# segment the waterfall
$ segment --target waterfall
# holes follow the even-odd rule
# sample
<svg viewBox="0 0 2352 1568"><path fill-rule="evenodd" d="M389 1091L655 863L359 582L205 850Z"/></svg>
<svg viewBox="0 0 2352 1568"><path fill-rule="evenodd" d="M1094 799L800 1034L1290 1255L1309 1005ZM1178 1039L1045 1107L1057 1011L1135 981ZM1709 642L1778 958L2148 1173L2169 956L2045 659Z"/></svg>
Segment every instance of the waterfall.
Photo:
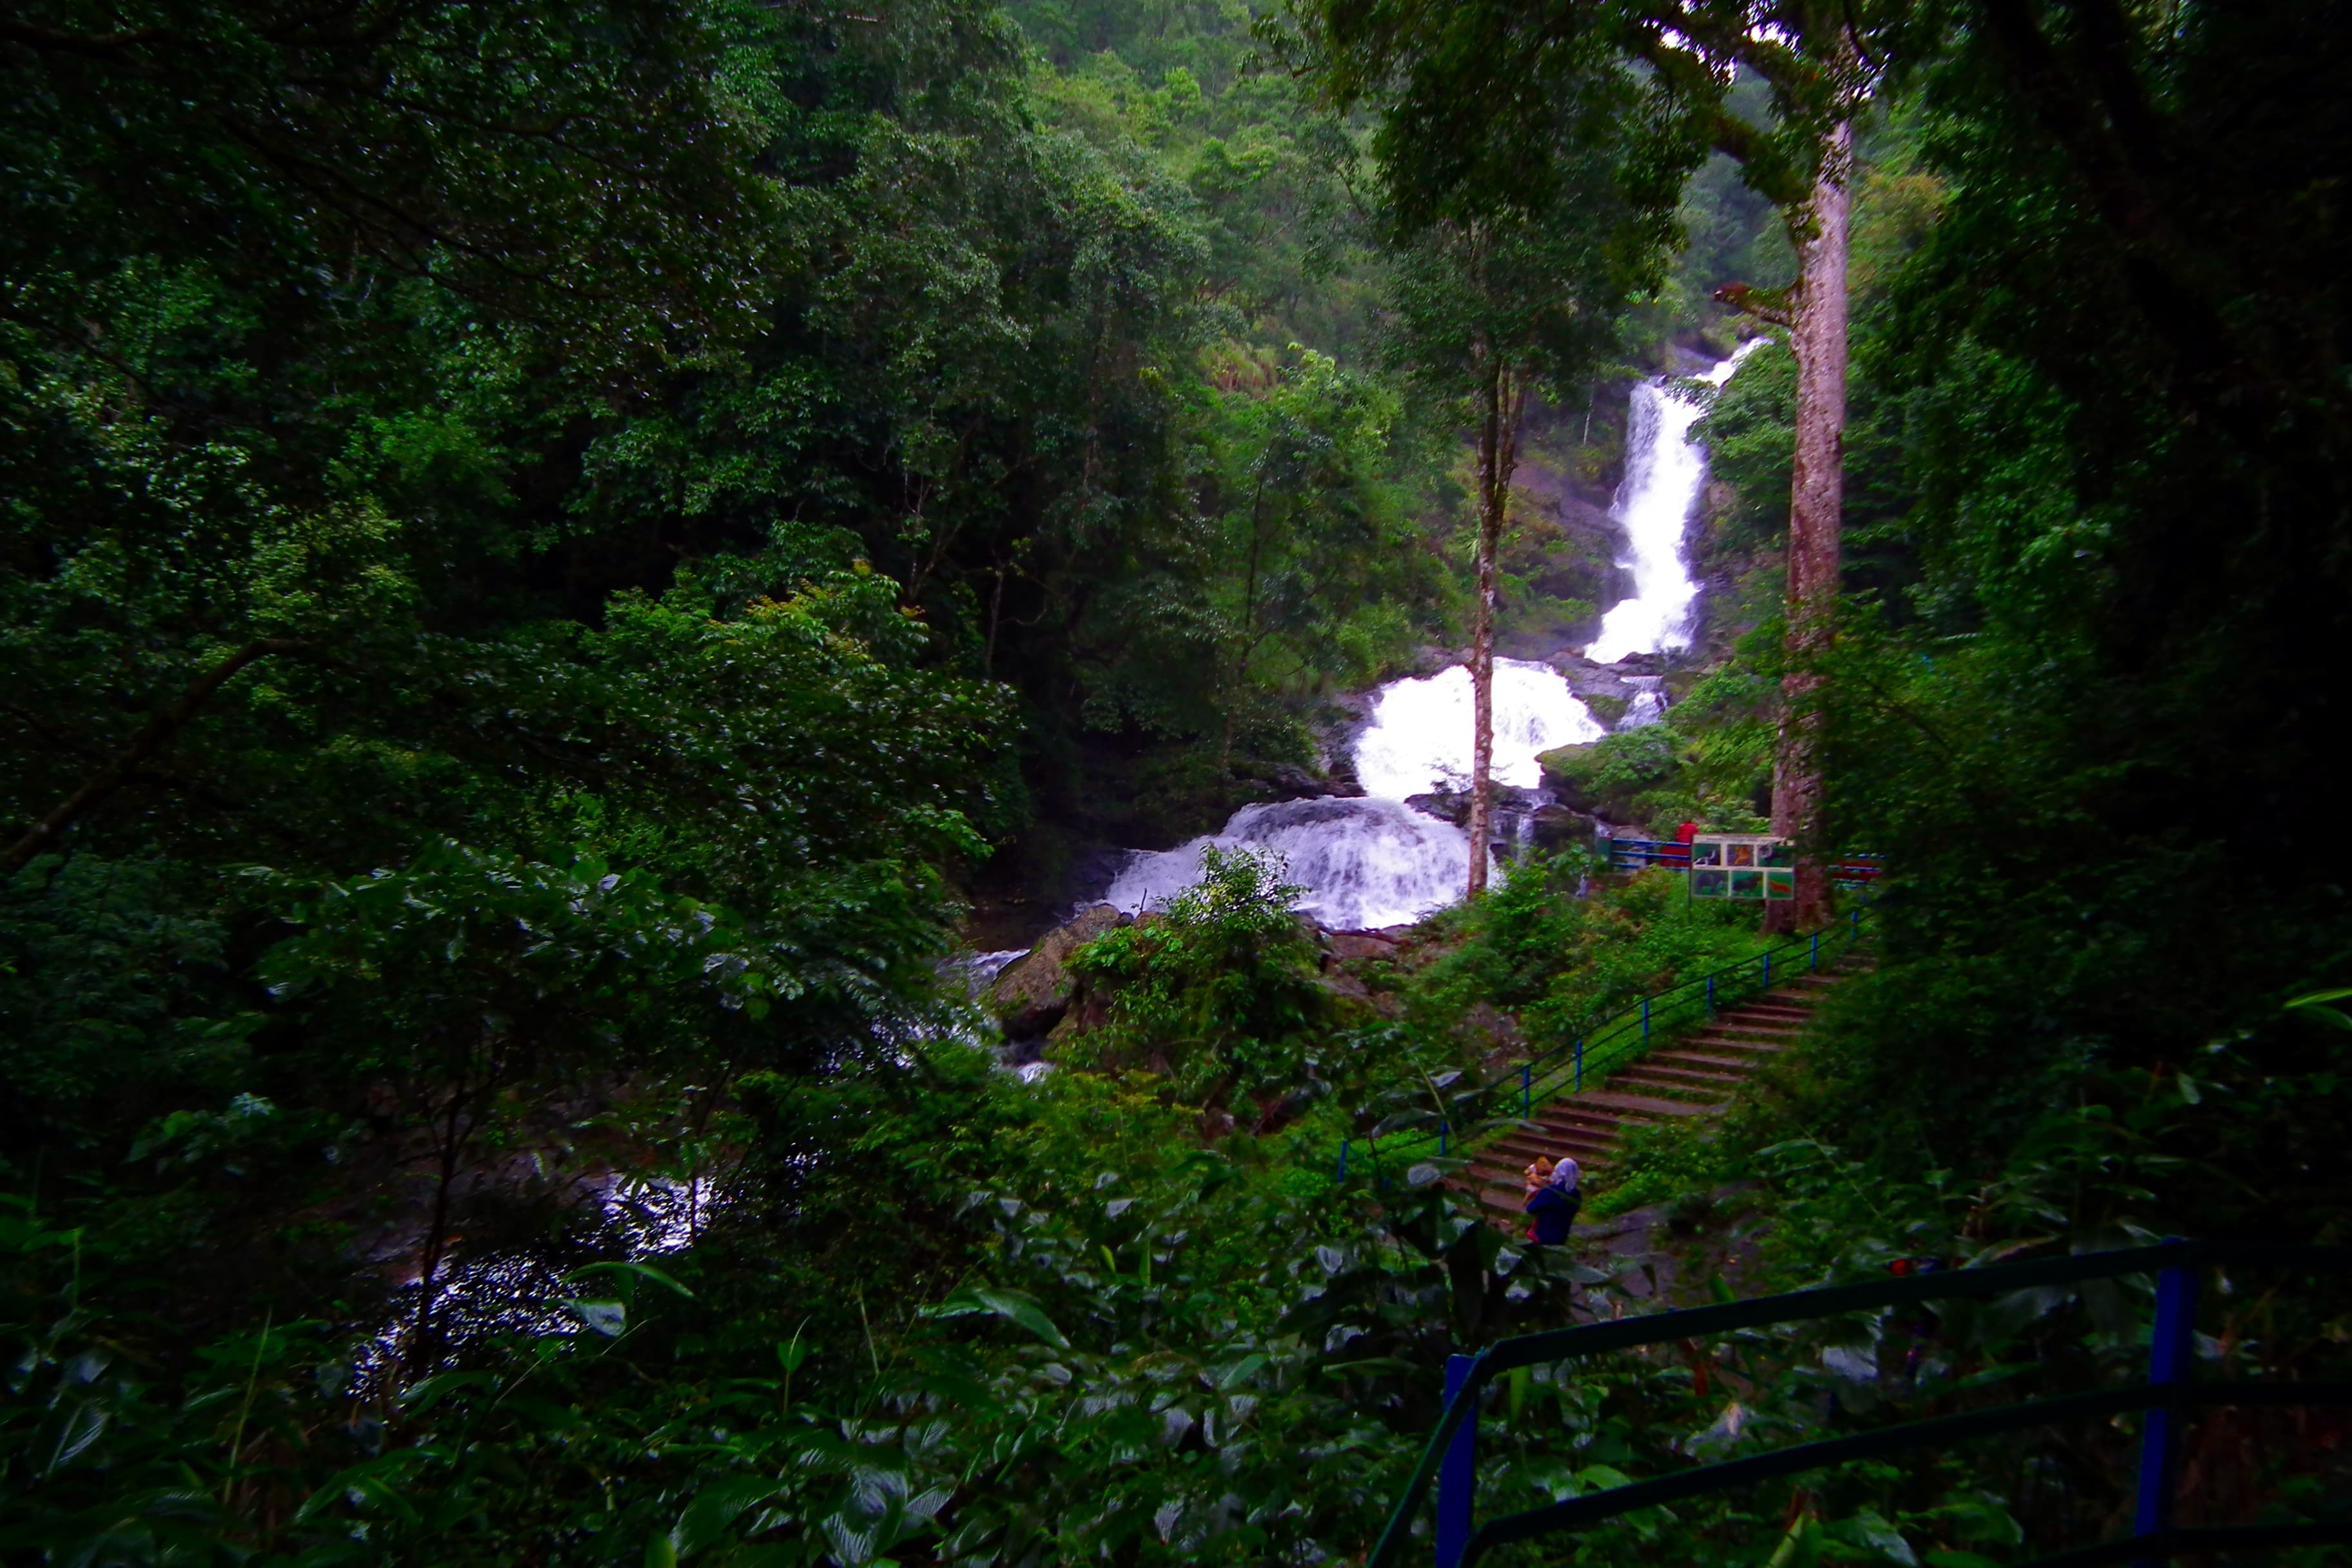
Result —
<svg viewBox="0 0 2352 1568"><path fill-rule="evenodd" d="M1409 796L1468 787L1473 734L1472 686L1467 668L1457 665L1428 678L1402 679L1380 688L1354 753L1362 798L1326 797L1244 807L1220 831L1163 852L1137 852L1122 867L1105 898L1133 912L1160 904L1199 879L1204 847L1241 847L1280 856L1289 879L1305 889L1298 907L1332 929L1357 929L1409 922L1461 899L1472 850L1462 828L1402 805ZM1613 510L1625 530L1634 595L1610 609L1586 657L1599 663L1688 646L1690 608L1698 590L1683 560L1683 539L1706 473L1705 454L1688 437L1703 408L1662 377L1634 388L1629 422L1626 476ZM1493 775L1497 784L1530 790L1540 784L1539 752L1598 738L1605 731L1557 671L1543 664L1498 658L1495 668ZM1655 677L1630 677L1634 691L1620 729L1656 723L1665 710L1663 681ZM1762 339L1754 339L1697 379L1720 386Z"/></svg>
<svg viewBox="0 0 2352 1568"><path fill-rule="evenodd" d="M1360 929L1406 923L1461 900L1466 883L1470 841L1461 827L1403 805L1404 798L1436 789L1467 787L1474 724L1467 668L1457 665L1429 678L1402 679L1381 688L1354 754L1365 797L1326 797L1244 807L1218 832L1161 853L1139 853L1121 869L1104 900L1128 911L1151 908L1199 879L1203 847L1241 847L1281 856L1289 879L1306 889L1297 906L1331 929ZM1540 663L1501 659L1496 661L1494 776L1498 784L1533 789L1540 781L1538 752L1601 736L1602 729L1556 671Z"/></svg>
<svg viewBox="0 0 2352 1568"><path fill-rule="evenodd" d="M1288 879L1307 889L1297 907L1332 929L1362 929L1409 922L1462 898L1468 869L1468 839L1460 828L1390 799L1327 797L1245 806L1220 831L1163 853L1137 855L1112 885L1105 901L1133 911L1158 905L1199 879L1203 847L1244 848L1280 856Z"/></svg>
<svg viewBox="0 0 2352 1568"><path fill-rule="evenodd" d="M1620 731L1656 724L1663 721L1666 705L1662 677L1627 677L1627 683L1634 692L1616 727Z"/></svg>
<svg viewBox="0 0 2352 1568"><path fill-rule="evenodd" d="M1370 723L1359 739L1355 752L1358 778L1369 795L1400 800L1437 788L1466 789L1470 776L1474 717L1472 683L1467 667L1454 666L1429 678L1397 680L1379 689ZM1539 752L1599 738L1604 731L1559 673L1542 663L1498 658L1495 662L1493 776L1497 784L1530 789L1540 784Z"/></svg>
<svg viewBox="0 0 2352 1568"><path fill-rule="evenodd" d="M1633 574L1635 595L1608 610L1597 638L1585 653L1595 662L1611 663L1633 654L1688 647L1690 607L1698 592L1682 555L1684 536L1706 475L1706 454L1688 434L1705 408L1683 395L1664 377L1639 384L1633 392L1626 443L1626 471L1613 510L1626 532L1627 554L1618 562ZM1769 339L1752 339L1696 379L1720 387L1748 354Z"/></svg>

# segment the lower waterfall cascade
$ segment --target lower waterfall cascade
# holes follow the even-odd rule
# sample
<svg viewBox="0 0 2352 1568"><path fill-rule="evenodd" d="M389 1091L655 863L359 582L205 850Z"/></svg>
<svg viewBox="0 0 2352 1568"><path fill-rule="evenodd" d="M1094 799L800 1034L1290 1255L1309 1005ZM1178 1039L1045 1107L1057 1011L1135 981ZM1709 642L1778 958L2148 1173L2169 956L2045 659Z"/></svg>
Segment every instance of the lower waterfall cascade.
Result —
<svg viewBox="0 0 2352 1568"><path fill-rule="evenodd" d="M1353 752L1363 797L1333 796L1244 806L1219 831L1166 851L1134 854L1103 898L1130 913L1153 907L1199 879L1203 848L1246 848L1280 856L1288 879L1306 889L1297 907L1331 929L1360 929L1408 923L1460 900L1466 881L1470 845L1464 828L1404 804L1409 796L1468 785L1472 742L1471 681L1466 667L1454 666L1432 677L1400 679L1379 689ZM1495 686L1495 777L1501 784L1531 790L1540 783L1538 752L1601 736L1603 729L1557 671L1540 663L1497 659Z"/></svg>
<svg viewBox="0 0 2352 1568"><path fill-rule="evenodd" d="M1407 923L1460 899L1468 871L1468 837L1461 828L1396 801L1375 797L1325 797L1244 806L1219 831L1166 852L1138 854L1116 879L1104 900L1131 912L1160 904L1199 879L1203 848L1244 848L1280 856L1287 879L1307 889L1297 907L1330 929L1361 929Z"/></svg>

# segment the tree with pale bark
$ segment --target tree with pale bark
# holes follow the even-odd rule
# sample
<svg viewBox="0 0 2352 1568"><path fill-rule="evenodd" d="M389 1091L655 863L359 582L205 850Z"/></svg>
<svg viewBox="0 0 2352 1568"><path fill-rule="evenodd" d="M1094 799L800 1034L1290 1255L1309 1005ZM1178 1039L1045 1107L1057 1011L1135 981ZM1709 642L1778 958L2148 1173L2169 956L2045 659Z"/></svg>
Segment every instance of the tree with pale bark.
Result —
<svg viewBox="0 0 2352 1568"><path fill-rule="evenodd" d="M1673 216L1682 184L1700 154L1675 126L1661 122L1673 105L1654 77L1591 40L1555 58L1556 76L1541 103L1527 102L1516 132L1541 150L1525 160L1501 156L1465 168L1431 156L1426 129L1412 118L1437 94L1450 60L1493 47L1481 11L1433 6L1411 10L1405 37L1363 41L1321 16L1304 16L1307 47L1334 107L1376 106L1381 119L1371 142L1379 195L1378 227L1394 267L1389 356L1413 384L1459 412L1473 434L1476 520L1469 668L1475 691L1467 896L1482 895L1489 879L1493 817L1493 678L1499 551L1528 405L1548 387L1581 385L1611 353L1627 303L1659 288L1675 234Z"/></svg>
<svg viewBox="0 0 2352 1568"><path fill-rule="evenodd" d="M1468 665L1475 691L1467 894L1479 896L1488 880L1493 815L1493 711L1494 630L1498 604L1497 557L1528 399L1540 384L1580 375L1607 345L1612 312L1584 305L1575 286L1593 261L1568 226L1545 226L1523 220L1489 217L1433 225L1400 249L1396 266L1394 357L1416 382L1456 408L1475 433L1475 586Z"/></svg>

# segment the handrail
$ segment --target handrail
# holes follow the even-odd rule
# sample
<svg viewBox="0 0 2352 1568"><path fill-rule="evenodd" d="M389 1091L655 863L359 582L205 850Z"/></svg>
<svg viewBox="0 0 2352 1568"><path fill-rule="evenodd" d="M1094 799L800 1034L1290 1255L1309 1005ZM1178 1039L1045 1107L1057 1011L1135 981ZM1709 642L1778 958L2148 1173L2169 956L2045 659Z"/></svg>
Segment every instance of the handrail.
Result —
<svg viewBox="0 0 2352 1568"><path fill-rule="evenodd" d="M1690 868L1691 844L1685 840L1614 837L1601 837L1595 840L1609 871L1638 871L1655 866L1685 870ZM1832 858L1828 863L1832 880L1841 886L1858 888L1871 886L1885 874L1885 856L1868 852L1853 852Z"/></svg>
<svg viewBox="0 0 2352 1568"><path fill-rule="evenodd" d="M1531 1115L1534 1105L1564 1092L1582 1092L1586 1077L1605 1072L1636 1053L1657 1034L1680 1025L1695 1013L1706 1016L1774 988L1774 973L1818 973L1825 961L1832 964L1858 945L1870 907L1864 903L1824 931L1803 935L1637 1001L1518 1064L1518 1116ZM1507 1077L1470 1089L1453 1102L1454 1113L1475 1121L1505 1114L1492 1103L1514 1087ZM1435 1139L1442 1153L1450 1144L1454 1115L1440 1116L1436 1131L1407 1132L1396 1140L1410 1147ZM1339 1167L1344 1176L1348 1142L1343 1139Z"/></svg>
<svg viewBox="0 0 2352 1568"><path fill-rule="evenodd" d="M2070 1564L2137 1555L2149 1563L2189 1545L2174 1545L2168 1515L2175 1432L2169 1413L2207 1405L2352 1404L2352 1384L2189 1384L2198 1269L2215 1265L2352 1274L2352 1247L2174 1239L2158 1245L1841 1286L1590 1324L1507 1339L1448 1363L1446 1405L1365 1568L1393 1568L1415 1513L1444 1462L1438 1524L1438 1568L1467 1568L1488 1548L1648 1507L1879 1453L1895 1452L2083 1416L2146 1409L2161 1413L2144 1431L2139 1508L2134 1538L2063 1556ZM1541 1363L1948 1298L1996 1296L2027 1289L2150 1273L2158 1276L2149 1381L2123 1390L2045 1400L1917 1422L1703 1467L1570 1499L1470 1529L1472 1442L1478 1394L1496 1374Z"/></svg>

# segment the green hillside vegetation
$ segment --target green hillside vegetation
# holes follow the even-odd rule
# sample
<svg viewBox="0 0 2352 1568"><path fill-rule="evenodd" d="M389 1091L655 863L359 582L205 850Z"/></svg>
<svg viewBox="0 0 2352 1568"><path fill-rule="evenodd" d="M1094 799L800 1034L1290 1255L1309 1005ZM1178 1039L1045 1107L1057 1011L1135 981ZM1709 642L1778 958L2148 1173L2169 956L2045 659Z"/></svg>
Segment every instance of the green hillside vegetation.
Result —
<svg viewBox="0 0 2352 1568"><path fill-rule="evenodd" d="M1452 1352L1614 1314L2183 1235L2352 1244L2352 919L2329 833L2352 617L2352 413L2339 205L2352 29L2325 6L1862 6L1874 56L1856 164L1844 595L1817 699L1836 843L1885 856L1862 968L1727 1114L1641 1134L1592 1182L1578 1243L1533 1248L1462 1190L1463 1150L1503 1131L1521 1060L1767 945L1752 911L1694 900L1672 869L1619 878L1571 831L1410 931L1331 934L1298 916L1279 860L1231 853L1167 907L1076 944L1043 1075L1015 1073L964 962L1042 930L1090 850L1171 844L1325 773L1350 693L1459 657L1475 587L1475 433L1448 368L1491 355L1492 302L1562 276L1498 553L1502 637L1564 642L1618 591L1592 514L1620 477L1627 384L1776 329L1715 293L1786 289L1822 105L1738 71L1675 79L1636 7L900 0L841 14L721 0L31 4L0 26L0 1561L91 1568L369 1563L882 1568L1360 1562L1422 1451ZM1481 1433L1482 1516L1935 1408L2091 1389L2145 1364L2148 1289L2128 1280L1512 1373ZM2117 1533L2130 1515L2139 1427L2127 1417L1765 1485L1507 1550L1509 1563L1994 1568ZM1691 540L1706 612L1664 721L1544 758L1556 795L1612 823L1763 831L1780 726L1795 362L1781 343L1753 352L1704 418L1715 481ZM2252 1408L2199 1418L2187 1458L2203 1521L2345 1521L2352 1464L2335 1415ZM2237 1376L2343 1380L2352 1308L2340 1281L2212 1280L2200 1363ZM1379 28L1427 47L1419 75L1371 63ZM1687 37L1762 14L1689 6ZM1528 270L1497 280L1496 211Z"/></svg>

